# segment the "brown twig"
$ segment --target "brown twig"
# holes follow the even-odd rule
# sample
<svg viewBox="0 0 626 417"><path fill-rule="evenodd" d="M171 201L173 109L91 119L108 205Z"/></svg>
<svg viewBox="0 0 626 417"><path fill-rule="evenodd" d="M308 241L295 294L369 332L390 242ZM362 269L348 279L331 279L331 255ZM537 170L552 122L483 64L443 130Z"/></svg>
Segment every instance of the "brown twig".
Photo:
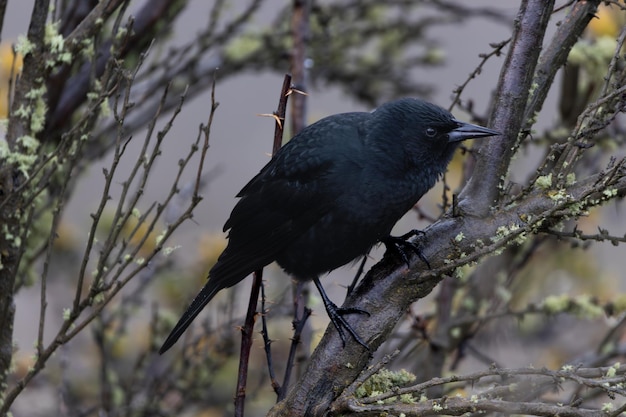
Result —
<svg viewBox="0 0 626 417"><path fill-rule="evenodd" d="M209 148L209 144L210 130L213 123L213 118L216 110L219 105L215 98L216 74L215 74L212 85L211 94L211 109L208 120L207 125L201 128L204 134L205 139L203 146L203 152L201 153L201 157L197 173L196 180L194 188L194 198L199 198L199 190L201 183L202 175L206 154Z"/></svg>
<svg viewBox="0 0 626 417"><path fill-rule="evenodd" d="M264 346L270 381L275 394L280 395L281 389L281 385L276 377L276 374L274 370L273 359L271 353L271 345L273 341L270 339L267 325L267 315L269 311L266 307L265 285L261 285L261 309L262 329L261 333L263 338Z"/></svg>
<svg viewBox="0 0 626 417"><path fill-rule="evenodd" d="M369 252L368 254L364 255L361 261L353 279L351 283L347 286L346 291L346 296L349 296L352 292L356 286L364 271L364 268L367 260L369 256Z"/></svg>
<svg viewBox="0 0 626 417"><path fill-rule="evenodd" d="M291 24L290 28L293 45L291 50L290 65L292 76L292 86L287 94L293 95L291 102L291 133L292 137L298 134L306 126L306 102L307 76L305 62L307 58L307 46L309 39L309 23L311 2L307 0L293 0L292 5ZM289 388L292 372L295 365L296 353L298 349L305 349L309 345L301 341L303 332L307 324L311 311L307 306L307 299L305 295L308 291L309 286L308 282L298 280L292 283L292 289L294 310L293 315L293 325L294 333L292 338L281 391L278 397L278 401L283 400ZM308 357L309 351L304 351L303 355Z"/></svg>
<svg viewBox="0 0 626 417"><path fill-rule="evenodd" d="M252 284L250 297L244 326L241 327L242 337L237 378L237 387L234 401L235 417L243 417L244 413L249 357L253 341L253 330L257 314L256 308L260 289L262 285L263 269L259 269L253 273L254 280Z"/></svg>
<svg viewBox="0 0 626 417"><path fill-rule="evenodd" d="M510 38L501 42L495 43L490 44L492 51L488 53L483 53L479 54L480 62L467 78L461 85L454 89L453 94L454 94L452 102L447 109L451 112L457 104L461 102L461 96L468 84L482 72L482 69L489 59L494 56L500 56L504 47L510 43L511 39Z"/></svg>
<svg viewBox="0 0 626 417"><path fill-rule="evenodd" d="M282 145L287 104L288 102L289 92L292 87L292 76L289 74L285 74L282 86L277 109L273 114L276 118L275 130L272 148L272 155L274 155L278 152Z"/></svg>
<svg viewBox="0 0 626 417"><path fill-rule="evenodd" d="M252 338L256 312L256 306L262 282L262 269L254 272L254 280L252 286L248 310L246 316L245 323L242 329L241 354L239 360L239 367L235 400L235 416L243 416L245 401L249 352L252 344ZM291 86L291 76L286 74L283 82L277 110L272 115L275 120L275 131L272 149L274 154L281 148L282 141L286 108ZM270 358L271 356L269 344L266 343L266 355ZM270 374L274 373L273 369L270 369ZM271 361L268 361L268 365L271 366ZM269 341L269 335L266 335L267 339Z"/></svg>
<svg viewBox="0 0 626 417"><path fill-rule="evenodd" d="M282 387L277 398L277 402L284 399L288 390L296 356L297 349L301 342L301 336L308 319L313 311L306 306L306 302L301 299L302 290L301 288L305 283L300 281L295 284L294 293L294 318L292 323L294 331L288 357L286 364ZM299 311L300 307L303 308L301 312Z"/></svg>

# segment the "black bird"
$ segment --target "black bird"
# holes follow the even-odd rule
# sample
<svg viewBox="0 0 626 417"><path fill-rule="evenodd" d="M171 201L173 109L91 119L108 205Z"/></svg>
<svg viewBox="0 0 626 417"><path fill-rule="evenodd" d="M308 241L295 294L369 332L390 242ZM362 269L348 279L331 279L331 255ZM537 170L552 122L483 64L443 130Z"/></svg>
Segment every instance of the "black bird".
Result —
<svg viewBox="0 0 626 417"><path fill-rule="evenodd" d="M267 164L238 194L239 199L223 229L229 232L227 246L209 273L208 281L183 315L158 352L163 353L171 347L210 300L222 289L233 286L255 271L275 261L288 273L300 280L313 280L319 290L330 318L345 342L343 327L363 346L368 347L343 318L343 314L364 312L360 310L339 308L328 299L318 279L320 275L344 265L365 254L377 243L389 241L392 227L435 183L444 172L458 145L462 140L499 135L497 131L456 120L449 112L433 104L415 98L404 98L384 104L372 112L354 112L329 116L307 127L285 144Z"/></svg>

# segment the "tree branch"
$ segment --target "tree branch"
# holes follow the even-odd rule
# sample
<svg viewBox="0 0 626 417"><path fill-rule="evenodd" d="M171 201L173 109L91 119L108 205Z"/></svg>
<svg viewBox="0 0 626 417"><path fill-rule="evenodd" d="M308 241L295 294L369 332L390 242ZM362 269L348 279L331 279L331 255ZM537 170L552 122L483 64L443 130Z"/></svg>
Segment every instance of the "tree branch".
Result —
<svg viewBox="0 0 626 417"><path fill-rule="evenodd" d="M544 35L553 9L554 0L524 0L519 10L509 52L502 68L492 111L489 119L493 128L502 132L502 136L490 138L479 142L473 146L476 163L473 175L459 195L459 208L470 215L485 216L500 197L503 184L503 179L507 172L523 121L523 117L532 83L536 65Z"/></svg>
<svg viewBox="0 0 626 417"><path fill-rule="evenodd" d="M535 120L534 115L541 111L544 102L552 85L557 71L565 65L569 53L594 15L601 0L582 1L575 2L571 10L559 26L550 43L540 57L533 82L532 92L525 110L523 118L524 129L529 129Z"/></svg>

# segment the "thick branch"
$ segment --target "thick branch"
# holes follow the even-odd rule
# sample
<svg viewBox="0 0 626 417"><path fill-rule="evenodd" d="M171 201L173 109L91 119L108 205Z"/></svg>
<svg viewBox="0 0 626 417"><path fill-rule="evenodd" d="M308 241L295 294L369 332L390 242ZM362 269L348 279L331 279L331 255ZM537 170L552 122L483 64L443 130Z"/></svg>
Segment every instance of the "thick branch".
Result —
<svg viewBox="0 0 626 417"><path fill-rule="evenodd" d="M0 213L0 223L4 227L0 237L0 387L5 387L12 360L13 350L12 334L15 313L14 298L14 292L15 280L21 255L21 244L16 241L15 236L21 236L21 220L16 214L25 209L24 205L25 195L14 191L23 177L12 164L5 161L0 161L0 200L4 203ZM28 40L35 48L32 53L24 57L24 67L21 79L17 83L15 95L15 102L17 106L29 106L28 92L37 85L36 79L42 77L44 73L43 63L34 56L39 57L42 52L44 31L49 5L49 1L44 0L35 2L28 32ZM12 115L9 119L6 140L10 148L14 151L19 151L21 146L17 139L30 133L30 119Z"/></svg>
<svg viewBox="0 0 626 417"><path fill-rule="evenodd" d="M510 49L502 69L493 108L490 117L492 127L502 132L503 136L481 141L475 145L476 163L474 174L459 196L459 207L465 212L484 217L498 199L502 183L502 178L506 175L523 120L524 112L528 98L541 45L554 4L554 0L527 0L522 2L516 21Z"/></svg>
<svg viewBox="0 0 626 417"><path fill-rule="evenodd" d="M529 100L524 114L523 121L525 128L530 128L530 120L534 119L532 116L540 111L558 70L565 65L567 58L572 47L573 47L591 19L593 18L599 4L601 0L590 0L592 1L576 2L569 13L559 26L557 31L549 45L539 59L536 72L535 78L533 82L533 92Z"/></svg>

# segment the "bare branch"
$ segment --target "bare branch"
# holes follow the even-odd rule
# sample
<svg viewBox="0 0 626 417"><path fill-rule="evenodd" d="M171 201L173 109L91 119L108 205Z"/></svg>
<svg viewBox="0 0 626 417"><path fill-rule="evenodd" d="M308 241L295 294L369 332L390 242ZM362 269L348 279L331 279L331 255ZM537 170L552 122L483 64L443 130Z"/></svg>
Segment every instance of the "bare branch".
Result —
<svg viewBox="0 0 626 417"><path fill-rule="evenodd" d="M503 184L503 177L507 173L511 157L523 122L522 117L528 98L540 49L536 45L541 45L555 1L523 0L515 24L515 28L508 55L502 68L492 111L489 119L493 128L502 132L503 136L486 139L475 145L476 164L473 175L459 195L459 208L471 215L485 216L500 197Z"/></svg>

